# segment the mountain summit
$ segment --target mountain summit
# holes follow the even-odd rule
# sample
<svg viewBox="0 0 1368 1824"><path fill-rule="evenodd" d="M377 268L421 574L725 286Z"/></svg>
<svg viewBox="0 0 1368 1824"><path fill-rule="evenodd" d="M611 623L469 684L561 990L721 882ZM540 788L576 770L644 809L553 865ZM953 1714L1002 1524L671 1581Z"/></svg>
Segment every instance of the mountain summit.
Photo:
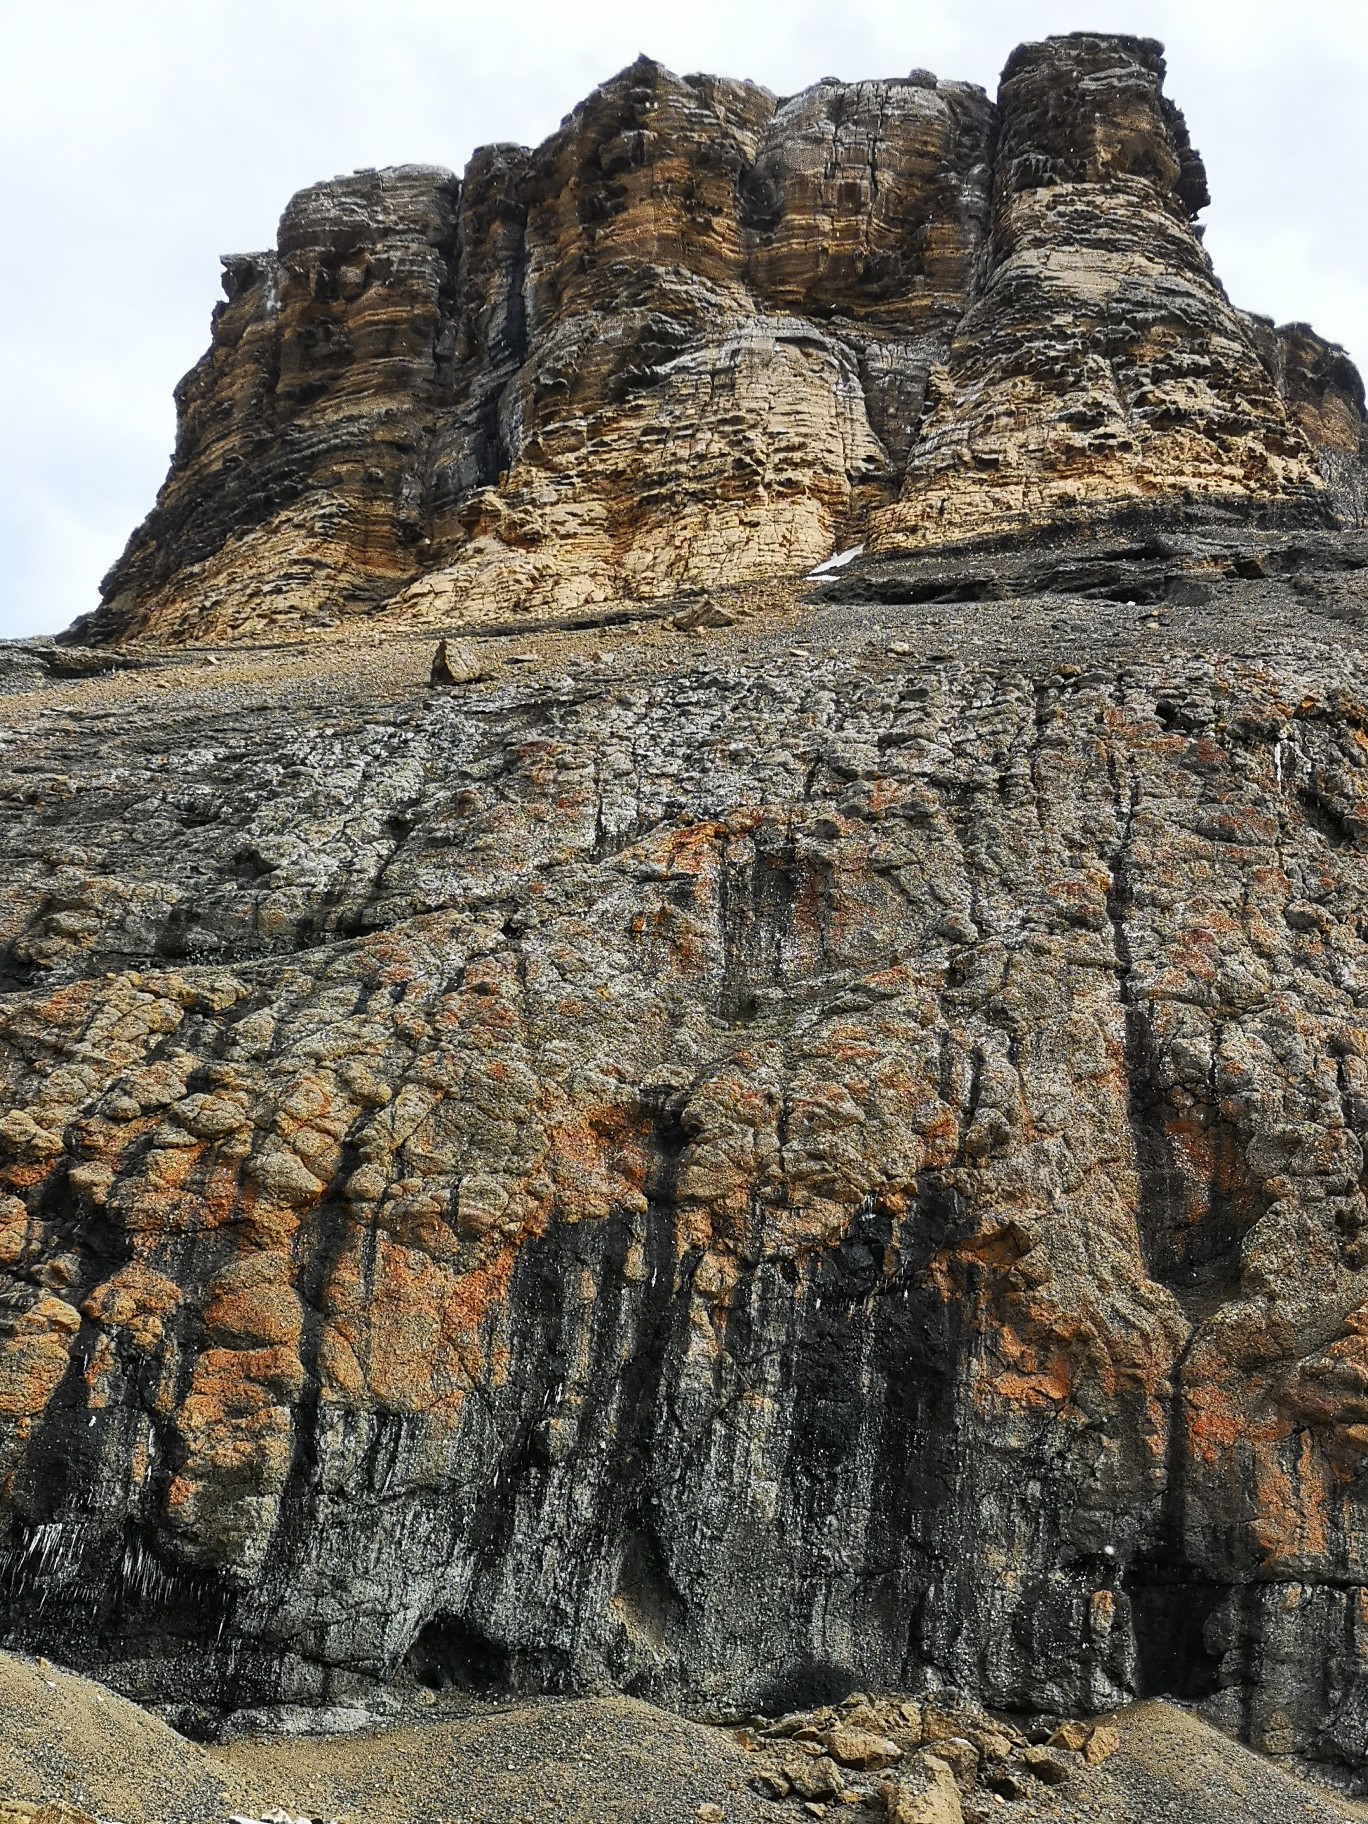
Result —
<svg viewBox="0 0 1368 1824"><path fill-rule="evenodd" d="M643 58L592 94L538 150L496 145L476 154L463 178L420 166L362 173L301 192L284 212L276 251L228 258L211 350L179 386L177 452L157 505L113 570L86 638L176 641L270 638L382 606L402 624L555 617L812 567L840 546L891 552L1092 523L1118 511L1314 524L1360 513L1365 499L1363 387L1349 359L1298 324L1279 330L1229 304L1193 220L1208 199L1204 168L1163 88L1164 58L1152 40L1076 35L1021 47L1008 62L995 105L979 88L918 73L898 81L823 82L785 101L747 83L674 75Z"/></svg>

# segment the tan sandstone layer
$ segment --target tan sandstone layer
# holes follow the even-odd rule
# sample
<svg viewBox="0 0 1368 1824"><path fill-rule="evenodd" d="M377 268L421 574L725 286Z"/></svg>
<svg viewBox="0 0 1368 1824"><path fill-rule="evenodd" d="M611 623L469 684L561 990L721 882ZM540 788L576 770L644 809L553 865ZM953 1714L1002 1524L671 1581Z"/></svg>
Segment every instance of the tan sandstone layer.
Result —
<svg viewBox="0 0 1368 1824"><path fill-rule="evenodd" d="M361 613L412 626L555 618L806 569L866 539L883 551L1030 531L1123 509L1327 522L1364 515L1364 391L1351 362L1300 324L1279 331L1229 305L1192 221L1207 199L1204 169L1163 86L1161 48L1149 40L1080 34L1020 49L1007 65L996 105L980 89L927 75L843 85L829 80L782 101L753 85L671 73L644 58L594 92L541 148L484 148L463 176L417 167L361 173L301 192L285 211L276 250L228 259L211 349L178 389L178 447L158 504L109 576L89 638L171 642L307 635Z"/></svg>

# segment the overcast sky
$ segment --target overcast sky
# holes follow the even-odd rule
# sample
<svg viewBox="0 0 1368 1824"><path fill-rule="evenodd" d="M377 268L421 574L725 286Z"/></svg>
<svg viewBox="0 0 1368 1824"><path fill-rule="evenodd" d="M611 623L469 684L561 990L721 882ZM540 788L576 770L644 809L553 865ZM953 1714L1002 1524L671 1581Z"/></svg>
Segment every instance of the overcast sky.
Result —
<svg viewBox="0 0 1368 1824"><path fill-rule="evenodd" d="M209 313L219 293L219 253L271 246L283 204L302 185L358 167L420 161L461 168L479 143L541 140L588 90L643 51L681 73L703 69L755 80L784 95L819 79L899 75L918 65L993 88L1005 57L1019 40L1082 27L1148 33L1167 43L1170 93L1184 109L1212 181L1207 245L1234 301L1282 320L1303 318L1368 364L1368 7L1348 0L1130 0L670 0L169 0L0 0L0 148L5 176L0 271L0 636L55 630L96 604L98 580L155 497L174 437L172 386L207 345Z"/></svg>

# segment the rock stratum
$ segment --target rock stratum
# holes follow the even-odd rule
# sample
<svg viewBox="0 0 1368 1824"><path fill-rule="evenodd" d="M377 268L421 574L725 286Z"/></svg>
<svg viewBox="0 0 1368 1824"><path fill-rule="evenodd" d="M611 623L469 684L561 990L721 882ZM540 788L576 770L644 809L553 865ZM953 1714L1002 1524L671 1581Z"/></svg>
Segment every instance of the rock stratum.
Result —
<svg viewBox="0 0 1368 1824"><path fill-rule="evenodd" d="M157 505L111 573L87 638L179 641L274 637L387 606L390 622L466 624L591 612L817 564L840 544L891 552L1093 520L1108 509L1360 518L1368 502L1363 385L1349 360L1302 325L1276 328L1229 305L1192 221L1208 198L1203 166L1163 85L1161 47L1144 40L1075 36L1022 47L1007 64L996 106L980 89L918 72L900 81L824 82L784 102L749 84L673 75L644 58L594 94L536 151L501 145L477 153L464 177L420 166L362 173L301 192L284 212L276 251L228 258L210 351L179 386L177 452Z"/></svg>
<svg viewBox="0 0 1368 1824"><path fill-rule="evenodd" d="M1080 1717L1147 1695L1185 1698L1264 1751L1368 1763L1368 536L1362 529L1364 392L1344 351L1230 306L1191 226L1206 186L1149 41L1075 36L1016 52L997 100L932 78L816 88L782 104L754 88L636 65L592 96L541 149L480 152L463 180L407 168L321 185L289 205L277 253L232 262L210 353L184 384L173 473L76 644L0 653L0 962L0 1622L5 1642L76 1663L183 1718L265 1703L350 1703L399 1674L438 1685L623 1692L682 1707L775 1710L870 1691L961 1692L1002 1712ZM856 539L866 554L816 582L801 571Z"/></svg>

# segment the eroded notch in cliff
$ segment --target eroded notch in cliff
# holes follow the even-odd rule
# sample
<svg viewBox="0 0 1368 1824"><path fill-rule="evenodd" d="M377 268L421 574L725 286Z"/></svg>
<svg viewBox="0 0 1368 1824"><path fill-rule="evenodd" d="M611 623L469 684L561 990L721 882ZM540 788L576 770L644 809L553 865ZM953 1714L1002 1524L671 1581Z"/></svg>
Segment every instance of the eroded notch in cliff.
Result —
<svg viewBox="0 0 1368 1824"><path fill-rule="evenodd" d="M1137 1220L1141 1250L1149 1276L1167 1285L1172 1280L1175 1263L1175 1236L1183 1221L1184 1189L1166 1122L1164 1091L1159 1079L1159 1060L1149 1010L1127 999L1128 986L1122 977L1125 1037L1126 1088L1129 1118L1135 1150L1138 1185Z"/></svg>
<svg viewBox="0 0 1368 1824"><path fill-rule="evenodd" d="M96 1519L67 1518L31 1523L14 1520L7 1543L0 1546L0 1645L66 1654L86 1664L117 1665L128 1657L159 1653L168 1656L190 1647L200 1658L231 1629L237 1596L220 1571L180 1563L167 1552L153 1529L130 1519L112 1529Z"/></svg>
<svg viewBox="0 0 1368 1824"><path fill-rule="evenodd" d="M405 1668L419 1683L433 1690L489 1691L509 1688L513 1675L513 1660L509 1651L466 1620L451 1614L437 1614L422 1628L405 1658Z"/></svg>
<svg viewBox="0 0 1368 1824"><path fill-rule="evenodd" d="M725 859L719 875L719 917L723 949L723 979L720 1000L720 1015L729 1022L747 1023L762 1010L765 988L779 984L784 976L784 959L800 884L791 841L777 851L766 852L758 846L750 860Z"/></svg>
<svg viewBox="0 0 1368 1824"><path fill-rule="evenodd" d="M1128 1573L1125 1586L1131 1609L1136 1649L1136 1697L1165 1697L1182 1701L1196 1701L1210 1696L1220 1684L1220 1658L1208 1647L1208 1623L1228 1593L1224 1587L1204 1581L1172 1564L1138 1562Z"/></svg>
<svg viewBox="0 0 1368 1824"><path fill-rule="evenodd" d="M653 1528L639 1518L626 1531L611 1605L631 1635L651 1652L658 1653L682 1634L688 1611L668 1569Z"/></svg>

